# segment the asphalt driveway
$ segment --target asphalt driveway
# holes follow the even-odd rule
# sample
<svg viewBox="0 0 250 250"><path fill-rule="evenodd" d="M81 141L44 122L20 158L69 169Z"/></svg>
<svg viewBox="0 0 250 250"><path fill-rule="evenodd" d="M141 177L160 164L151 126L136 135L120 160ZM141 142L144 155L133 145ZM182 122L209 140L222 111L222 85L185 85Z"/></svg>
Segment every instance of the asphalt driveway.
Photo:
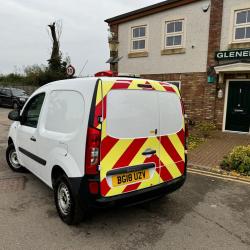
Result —
<svg viewBox="0 0 250 250"><path fill-rule="evenodd" d="M127 208L116 208L96 211L84 222L76 227L70 227L61 222L57 215L53 200L53 195L51 190L31 174L17 175L8 170L5 160L6 134L8 127L7 110L0 108L0 249L143 249L250 249L250 185L204 176L189 174L187 181L182 189L162 199L145 204Z"/></svg>

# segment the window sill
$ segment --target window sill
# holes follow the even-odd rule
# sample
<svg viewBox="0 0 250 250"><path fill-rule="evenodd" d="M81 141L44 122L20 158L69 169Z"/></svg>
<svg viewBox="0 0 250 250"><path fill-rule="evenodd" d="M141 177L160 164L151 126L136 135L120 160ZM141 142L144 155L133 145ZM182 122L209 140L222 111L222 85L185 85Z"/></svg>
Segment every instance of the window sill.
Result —
<svg viewBox="0 0 250 250"><path fill-rule="evenodd" d="M132 52L128 54L128 58L137 58L144 57L148 57L149 53L147 52Z"/></svg>
<svg viewBox="0 0 250 250"><path fill-rule="evenodd" d="M161 50L161 55L165 55L180 54L184 54L186 52L185 49L186 48L171 48L173 49L168 48L170 49L165 49Z"/></svg>
<svg viewBox="0 0 250 250"><path fill-rule="evenodd" d="M235 43L235 42L228 45L228 48L231 49L246 48L250 48L250 41L246 41L248 42L243 42Z"/></svg>

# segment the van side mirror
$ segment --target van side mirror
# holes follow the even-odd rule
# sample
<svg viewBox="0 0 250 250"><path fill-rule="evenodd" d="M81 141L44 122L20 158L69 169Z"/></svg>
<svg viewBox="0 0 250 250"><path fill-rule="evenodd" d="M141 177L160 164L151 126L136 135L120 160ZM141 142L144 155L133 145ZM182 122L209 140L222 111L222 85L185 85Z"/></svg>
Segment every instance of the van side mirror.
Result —
<svg viewBox="0 0 250 250"><path fill-rule="evenodd" d="M14 110L10 112L9 111L8 118L9 120L16 121L20 121L20 111L18 110Z"/></svg>

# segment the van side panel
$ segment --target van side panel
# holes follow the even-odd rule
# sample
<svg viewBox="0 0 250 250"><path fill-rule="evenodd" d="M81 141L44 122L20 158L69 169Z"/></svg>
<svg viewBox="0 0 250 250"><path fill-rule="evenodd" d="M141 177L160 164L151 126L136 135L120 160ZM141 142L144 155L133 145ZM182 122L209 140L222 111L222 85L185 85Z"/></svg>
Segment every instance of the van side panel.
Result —
<svg viewBox="0 0 250 250"><path fill-rule="evenodd" d="M157 185L164 182L177 178L183 175L185 170L184 137L184 117L183 120L183 126L179 132L171 135L132 139L118 139L106 134L106 113L107 95L110 90L119 89L145 90L145 84L151 85L152 90L163 91L174 93L179 96L179 92L176 88L169 84L139 79L130 80L122 79L108 79L101 84L99 84L96 101L95 120L94 124L96 128L101 129L102 133L101 144L100 172L101 194L104 197L109 197ZM113 187L107 174L111 170L118 168L121 166L133 166L144 163L142 164L151 163L155 164L155 171L151 173L149 180L134 183L122 186ZM146 149L154 147L157 153L148 158L143 158L142 154ZM98 121L98 116L102 116L103 120L99 125Z"/></svg>

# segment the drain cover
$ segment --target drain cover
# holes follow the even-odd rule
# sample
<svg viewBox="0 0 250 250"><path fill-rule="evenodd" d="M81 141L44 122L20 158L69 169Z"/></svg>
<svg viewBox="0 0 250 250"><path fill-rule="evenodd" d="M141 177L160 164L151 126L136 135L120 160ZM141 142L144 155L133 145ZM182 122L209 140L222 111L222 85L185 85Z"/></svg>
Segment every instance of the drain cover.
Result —
<svg viewBox="0 0 250 250"><path fill-rule="evenodd" d="M13 192L15 192L23 190L25 185L25 180L23 176L19 176L21 177L4 177L0 178L0 193Z"/></svg>

